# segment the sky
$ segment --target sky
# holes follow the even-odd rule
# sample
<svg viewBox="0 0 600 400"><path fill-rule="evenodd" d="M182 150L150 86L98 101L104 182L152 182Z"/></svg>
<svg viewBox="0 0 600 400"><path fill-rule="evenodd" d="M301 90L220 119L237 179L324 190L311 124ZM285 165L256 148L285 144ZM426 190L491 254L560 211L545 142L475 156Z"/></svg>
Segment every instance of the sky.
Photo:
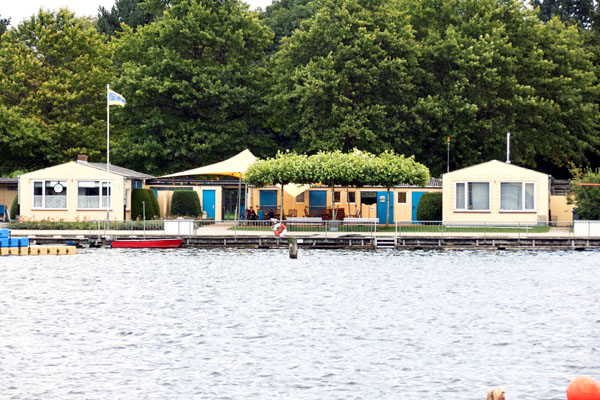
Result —
<svg viewBox="0 0 600 400"><path fill-rule="evenodd" d="M97 16L99 7L102 6L110 10L114 4L116 0L0 0L0 18L11 18L11 25L15 26L22 21L37 13L40 8L47 10L55 10L66 6L78 16ZM259 7L264 8L271 4L271 0L243 0L249 3L252 9Z"/></svg>

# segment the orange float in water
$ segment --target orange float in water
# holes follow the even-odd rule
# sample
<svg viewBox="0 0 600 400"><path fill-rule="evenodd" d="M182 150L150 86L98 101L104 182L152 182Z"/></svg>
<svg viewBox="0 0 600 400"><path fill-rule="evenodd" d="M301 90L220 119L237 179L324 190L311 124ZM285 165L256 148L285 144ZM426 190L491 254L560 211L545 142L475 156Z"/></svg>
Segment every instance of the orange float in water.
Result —
<svg viewBox="0 0 600 400"><path fill-rule="evenodd" d="M594 378L587 376L578 376L571 381L567 388L567 400L600 400L600 385Z"/></svg>

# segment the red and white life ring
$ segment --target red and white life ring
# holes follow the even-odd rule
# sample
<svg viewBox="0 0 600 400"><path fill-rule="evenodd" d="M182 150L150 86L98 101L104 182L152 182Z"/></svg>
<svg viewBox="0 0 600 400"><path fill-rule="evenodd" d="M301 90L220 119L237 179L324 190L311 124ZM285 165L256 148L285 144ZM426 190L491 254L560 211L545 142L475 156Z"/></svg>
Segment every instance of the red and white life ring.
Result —
<svg viewBox="0 0 600 400"><path fill-rule="evenodd" d="M282 223L278 223L273 227L273 231L276 237L283 237L286 235L287 231L287 230L286 226Z"/></svg>

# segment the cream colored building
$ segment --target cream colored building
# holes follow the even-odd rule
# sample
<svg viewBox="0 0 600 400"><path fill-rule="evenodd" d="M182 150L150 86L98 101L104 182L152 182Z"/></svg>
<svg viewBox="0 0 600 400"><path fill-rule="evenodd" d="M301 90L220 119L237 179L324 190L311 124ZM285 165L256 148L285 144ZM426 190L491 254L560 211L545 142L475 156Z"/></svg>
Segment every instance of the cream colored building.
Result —
<svg viewBox="0 0 600 400"><path fill-rule="evenodd" d="M19 200L21 217L28 220L78 221L106 219L108 209L110 220L130 220L131 189L142 187L144 180L152 176L120 167L111 165L107 174L106 164L87 162L87 157L79 156L77 161L70 162L19 175Z"/></svg>
<svg viewBox="0 0 600 400"><path fill-rule="evenodd" d="M381 223L385 223L387 199L387 189L380 187L371 187L353 188L335 187L334 192L336 209L342 209L345 216L368 218L378 218ZM391 190L389 222L407 222L416 221L416 211L419 200L424 193L442 191L442 184L440 179L432 178L425 187L407 185L397 186ZM293 192L289 193L284 185L284 213L287 217L293 214L299 217L318 215L324 209L331 209L331 201L332 191L330 187L324 186L314 186L299 193ZM278 186L259 188L252 188L249 193L248 206L265 211L278 208L281 203L281 191Z"/></svg>
<svg viewBox="0 0 600 400"><path fill-rule="evenodd" d="M443 175L443 223L477 222L496 223L519 223L532 224L545 223L549 220L550 206L549 178L547 174L499 161L494 160L447 173Z"/></svg>

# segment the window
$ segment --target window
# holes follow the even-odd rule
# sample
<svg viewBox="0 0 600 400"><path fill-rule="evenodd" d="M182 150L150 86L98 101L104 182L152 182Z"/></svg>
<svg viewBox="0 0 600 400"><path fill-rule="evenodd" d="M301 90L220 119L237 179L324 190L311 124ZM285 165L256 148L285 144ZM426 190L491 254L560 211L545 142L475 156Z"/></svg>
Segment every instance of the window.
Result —
<svg viewBox="0 0 600 400"><path fill-rule="evenodd" d="M307 192L303 192L297 196L296 197L296 202L301 202L301 203L305 202L305 193Z"/></svg>
<svg viewBox="0 0 600 400"><path fill-rule="evenodd" d="M501 183L501 191L500 196L501 198L500 211L535 211L535 184L531 182L527 183L528 182L504 183Z"/></svg>
<svg viewBox="0 0 600 400"><path fill-rule="evenodd" d="M489 182L457 182L455 188L455 210L476 211L489 211L489 195L490 197L489 188Z"/></svg>
<svg viewBox="0 0 600 400"><path fill-rule="evenodd" d="M67 209L67 186L66 181L53 180L55 181L33 181L33 187L34 191L33 208L62 209Z"/></svg>
<svg viewBox="0 0 600 400"><path fill-rule="evenodd" d="M398 192L397 201L397 203L402 204L406 204L407 202L407 193L405 192Z"/></svg>
<svg viewBox="0 0 600 400"><path fill-rule="evenodd" d="M339 191L334 191L334 201L336 202L340 202L341 200L341 192Z"/></svg>
<svg viewBox="0 0 600 400"><path fill-rule="evenodd" d="M111 190L110 183L105 181L78 181L78 208L83 209L106 209L111 207Z"/></svg>
<svg viewBox="0 0 600 400"><path fill-rule="evenodd" d="M347 202L351 203L355 203L355 198L356 192L352 191L351 193L349 190L348 194L348 198Z"/></svg>

